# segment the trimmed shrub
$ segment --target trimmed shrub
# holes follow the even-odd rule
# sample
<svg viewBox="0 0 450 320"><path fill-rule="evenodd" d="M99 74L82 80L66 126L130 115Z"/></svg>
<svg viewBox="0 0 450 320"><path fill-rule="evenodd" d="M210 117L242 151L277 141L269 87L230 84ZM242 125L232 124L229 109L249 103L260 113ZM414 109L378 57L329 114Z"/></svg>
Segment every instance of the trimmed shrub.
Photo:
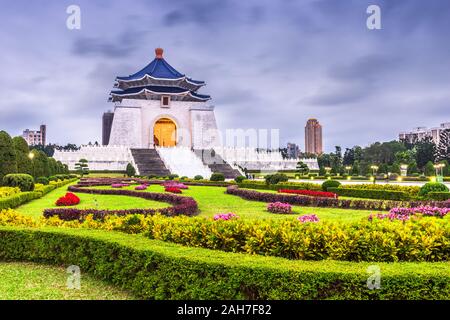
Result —
<svg viewBox="0 0 450 320"><path fill-rule="evenodd" d="M179 177L178 174L170 174L167 176L169 180L172 180Z"/></svg>
<svg viewBox="0 0 450 320"><path fill-rule="evenodd" d="M310 183L300 182L302 183L294 182L284 182L273 185L268 185L264 182L248 180L247 179L239 183L239 187L248 189L271 190L277 191L281 189L304 190L313 190L320 191L321 189L321 184Z"/></svg>
<svg viewBox="0 0 450 320"><path fill-rule="evenodd" d="M439 201L445 201L450 199L450 192L429 192L428 194L428 198L432 200Z"/></svg>
<svg viewBox="0 0 450 320"><path fill-rule="evenodd" d="M5 198L12 196L21 192L20 188L16 187L0 187L0 199Z"/></svg>
<svg viewBox="0 0 450 320"><path fill-rule="evenodd" d="M34 180L32 176L27 174L9 174L3 177L3 184L4 186L15 187L19 187L23 193L24 192L33 191L34 189Z"/></svg>
<svg viewBox="0 0 450 320"><path fill-rule="evenodd" d="M126 174L128 177L132 177L136 175L136 170L132 164L130 163L128 163L126 169Z"/></svg>
<svg viewBox="0 0 450 320"><path fill-rule="evenodd" d="M117 233L91 230L36 230L2 227L0 231L0 260L8 260L50 263L56 265L78 265L82 270L101 279L108 279L112 284L134 293L137 297L148 300L249 300L300 300L337 299L341 300L354 299L417 299L441 299L446 300L450 298L450 266L445 263L401 263L376 263L382 270L382 287L377 290L370 290L367 286L367 269L372 263L357 263L333 261L289 261L280 258L253 256L235 253L227 253L197 248L188 248L135 236L130 242L130 236ZM235 221L215 221L219 225Z"/></svg>
<svg viewBox="0 0 450 320"><path fill-rule="evenodd" d="M35 182L39 184L46 185L48 185L50 180L46 177L39 177L35 179Z"/></svg>
<svg viewBox="0 0 450 320"><path fill-rule="evenodd" d="M267 210L272 213L288 214L292 213L292 207L290 204L286 203L279 202L275 202L273 203L269 203L267 206Z"/></svg>
<svg viewBox="0 0 450 320"><path fill-rule="evenodd" d="M332 192L319 191L307 190L297 190L285 189L281 189L277 191L280 193L284 193L295 194L317 197L336 198L337 198L337 194Z"/></svg>
<svg viewBox="0 0 450 320"><path fill-rule="evenodd" d="M69 192L64 196L59 198L56 202L56 206L72 206L76 205L80 203L80 198L74 194Z"/></svg>
<svg viewBox="0 0 450 320"><path fill-rule="evenodd" d="M371 183L373 184L362 184L346 185L341 188L350 189L372 190L398 191L404 192L406 193L413 197L417 196L420 190L420 187L416 186L408 186L392 184L375 184Z"/></svg>
<svg viewBox="0 0 450 320"><path fill-rule="evenodd" d="M203 176L199 175L196 175L194 178L194 180L203 180Z"/></svg>
<svg viewBox="0 0 450 320"><path fill-rule="evenodd" d="M225 177L223 173L213 173L210 178L210 181L224 181L225 179Z"/></svg>
<svg viewBox="0 0 450 320"><path fill-rule="evenodd" d="M265 176L265 181L267 185L273 185L278 184L281 182L287 182L288 180L288 176L285 174L279 173L275 173L277 174L273 174Z"/></svg>
<svg viewBox="0 0 450 320"><path fill-rule="evenodd" d="M398 191L393 191L370 189L359 189L345 188L339 187L341 188L329 188L328 190L339 195L339 196L360 198L388 200L405 201L410 199L410 196L406 192Z"/></svg>
<svg viewBox="0 0 450 320"><path fill-rule="evenodd" d="M234 179L237 184L238 182L238 184L243 182L246 178L247 177L242 176L238 176Z"/></svg>
<svg viewBox="0 0 450 320"><path fill-rule="evenodd" d="M420 188L419 195L422 196L426 196L431 192L449 192L449 190L447 186L445 184L436 182L430 182L425 184Z"/></svg>
<svg viewBox="0 0 450 320"><path fill-rule="evenodd" d="M321 187L322 189L322 191L329 191L328 188L336 188L340 187L341 183L339 181L335 180L325 180L327 181L323 182Z"/></svg>

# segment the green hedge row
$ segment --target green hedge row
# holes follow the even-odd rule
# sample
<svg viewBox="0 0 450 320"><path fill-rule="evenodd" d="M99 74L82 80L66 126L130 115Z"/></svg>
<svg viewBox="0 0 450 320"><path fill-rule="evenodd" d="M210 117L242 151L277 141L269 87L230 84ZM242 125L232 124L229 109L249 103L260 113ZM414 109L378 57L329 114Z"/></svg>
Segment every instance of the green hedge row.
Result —
<svg viewBox="0 0 450 320"><path fill-rule="evenodd" d="M348 188L344 188L341 187L337 188L328 188L327 191L335 193L339 195L339 196L360 198L375 199L389 200L402 201L410 200L411 198L408 193L402 191L386 190L358 189Z"/></svg>
<svg viewBox="0 0 450 320"><path fill-rule="evenodd" d="M22 192L9 197L4 198L0 199L0 210L5 209L11 208L15 208L19 206L32 200L37 199L43 196L53 190L60 187L77 180L77 178L66 180L63 181L55 182L51 184L42 186L41 188L35 188L35 190L30 192Z"/></svg>
<svg viewBox="0 0 450 320"><path fill-rule="evenodd" d="M304 190L311 190L322 191L321 184L313 183L302 182L298 183L294 182L284 182L276 184L269 185L264 182L249 180L245 180L237 185L241 188L253 189L266 190L273 190L277 191L281 189Z"/></svg>
<svg viewBox="0 0 450 320"><path fill-rule="evenodd" d="M433 200L440 201L445 201L450 199L450 192L429 192L428 194L428 198Z"/></svg>
<svg viewBox="0 0 450 320"><path fill-rule="evenodd" d="M291 261L279 258L254 256L242 254L228 253L197 248L189 248L140 237L93 230L42 229L38 230L0 227L0 261L29 261L62 265L78 265L82 273L86 272L131 292L142 299L260 299L264 300L277 299L450 299L450 266L446 263L376 263L381 273L380 289L367 289L371 274L367 269L375 263L356 263L331 261Z"/></svg>

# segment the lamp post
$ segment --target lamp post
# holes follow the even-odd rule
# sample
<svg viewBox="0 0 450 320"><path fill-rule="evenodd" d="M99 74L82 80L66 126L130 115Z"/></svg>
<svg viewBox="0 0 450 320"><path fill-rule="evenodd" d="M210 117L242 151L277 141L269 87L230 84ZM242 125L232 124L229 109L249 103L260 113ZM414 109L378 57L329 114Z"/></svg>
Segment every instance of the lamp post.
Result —
<svg viewBox="0 0 450 320"><path fill-rule="evenodd" d="M330 167L326 167L324 168L326 171L326 175L328 175L328 179L330 179L329 175L332 168Z"/></svg>
<svg viewBox="0 0 450 320"><path fill-rule="evenodd" d="M372 165L370 168L372 169L373 177L373 182L375 185L376 181L376 176L377 170L380 168L376 165Z"/></svg>
<svg viewBox="0 0 450 320"><path fill-rule="evenodd" d="M349 171L353 168L350 166L346 166L345 168L347 171L347 177L349 175Z"/></svg>
<svg viewBox="0 0 450 320"><path fill-rule="evenodd" d="M29 152L28 157L30 160L33 160L34 156L34 153L33 152Z"/></svg>
<svg viewBox="0 0 450 320"><path fill-rule="evenodd" d="M401 176L407 176L407 172L408 166L407 164L401 164L400 166Z"/></svg>
<svg viewBox="0 0 450 320"><path fill-rule="evenodd" d="M445 166L446 165L442 163L438 163L433 166L435 168L436 172L436 182L443 182L443 169Z"/></svg>

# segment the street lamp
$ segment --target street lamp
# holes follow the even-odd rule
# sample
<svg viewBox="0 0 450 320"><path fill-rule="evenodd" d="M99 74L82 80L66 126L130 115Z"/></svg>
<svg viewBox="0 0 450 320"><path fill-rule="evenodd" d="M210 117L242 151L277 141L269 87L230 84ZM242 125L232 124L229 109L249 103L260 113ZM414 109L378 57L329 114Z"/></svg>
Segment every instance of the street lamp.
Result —
<svg viewBox="0 0 450 320"><path fill-rule="evenodd" d="M376 175L377 171L379 168L378 166L374 165L373 164L370 168L372 169L372 172L374 176Z"/></svg>
<svg viewBox="0 0 450 320"><path fill-rule="evenodd" d="M440 163L433 165L436 171L436 181L438 182L442 182L443 180L443 169L445 166L445 164L441 163Z"/></svg>
<svg viewBox="0 0 450 320"><path fill-rule="evenodd" d="M329 172L330 172L332 168L330 167L326 167L323 169L325 169L327 174L329 174Z"/></svg>
<svg viewBox="0 0 450 320"><path fill-rule="evenodd" d="M407 164L401 164L400 166L401 176L407 176L407 172L408 166Z"/></svg>
<svg viewBox="0 0 450 320"><path fill-rule="evenodd" d="M353 168L350 166L346 166L345 168L347 171L347 177L349 175L349 171Z"/></svg>
<svg viewBox="0 0 450 320"><path fill-rule="evenodd" d="M33 160L34 156L35 156L33 152L29 152L28 157L30 160Z"/></svg>

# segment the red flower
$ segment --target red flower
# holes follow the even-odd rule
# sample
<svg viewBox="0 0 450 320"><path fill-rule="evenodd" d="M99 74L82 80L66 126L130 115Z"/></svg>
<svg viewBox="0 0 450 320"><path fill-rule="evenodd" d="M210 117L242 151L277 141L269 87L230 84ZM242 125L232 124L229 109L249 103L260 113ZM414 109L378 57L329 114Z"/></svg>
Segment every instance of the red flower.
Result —
<svg viewBox="0 0 450 320"><path fill-rule="evenodd" d="M80 200L79 197L72 193L68 192L65 196L61 197L56 201L56 205L59 206L71 206L79 204Z"/></svg>
<svg viewBox="0 0 450 320"><path fill-rule="evenodd" d="M277 191L280 193L284 193L295 194L317 197L336 198L337 198L337 194L330 192L319 191L307 190L295 190L285 189L281 189Z"/></svg>
<svg viewBox="0 0 450 320"><path fill-rule="evenodd" d="M177 194L181 194L182 192L179 188L173 187L166 187L165 190L167 192L175 193Z"/></svg>

